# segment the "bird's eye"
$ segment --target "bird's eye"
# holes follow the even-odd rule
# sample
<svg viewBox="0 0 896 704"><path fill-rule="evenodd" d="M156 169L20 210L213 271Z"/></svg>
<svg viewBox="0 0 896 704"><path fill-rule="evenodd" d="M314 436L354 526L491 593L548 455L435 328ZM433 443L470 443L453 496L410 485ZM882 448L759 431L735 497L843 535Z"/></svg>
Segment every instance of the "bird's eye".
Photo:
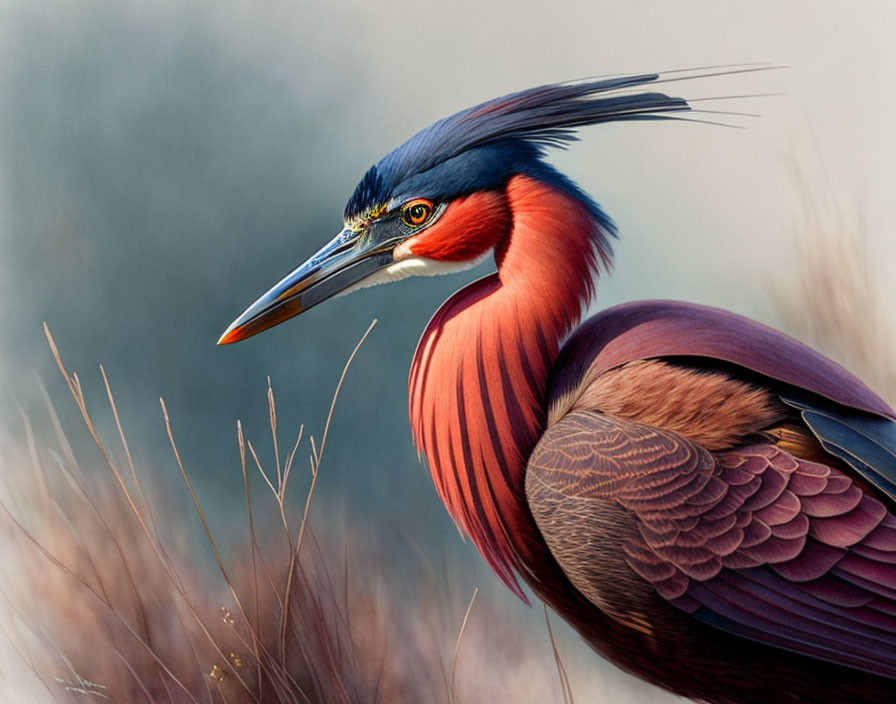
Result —
<svg viewBox="0 0 896 704"><path fill-rule="evenodd" d="M430 201L423 199L418 199L410 202L403 206L401 213L401 218L404 223L411 227L419 227L428 221L431 217L434 211L433 205Z"/></svg>

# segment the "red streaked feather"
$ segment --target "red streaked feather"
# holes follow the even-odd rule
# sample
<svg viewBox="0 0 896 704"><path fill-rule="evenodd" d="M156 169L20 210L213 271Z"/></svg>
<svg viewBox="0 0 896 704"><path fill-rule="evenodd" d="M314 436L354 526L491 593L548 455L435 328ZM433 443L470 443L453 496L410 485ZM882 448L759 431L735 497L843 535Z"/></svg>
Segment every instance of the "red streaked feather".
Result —
<svg viewBox="0 0 896 704"><path fill-rule="evenodd" d="M570 331L593 292L593 275L604 255L595 249L597 227L586 207L573 198L541 183L519 176L509 181L503 194L479 194L495 218L488 227L503 228L486 246L496 246L497 273L474 282L451 297L432 318L418 345L409 379L409 405L411 424L417 448L426 455L436 487L449 512L476 545L489 565L514 592L525 599L513 573L531 563L531 551L540 539L525 500L524 475L526 462L544 427L548 377L561 342ZM411 252L442 259L458 251L454 243L467 235L463 228L479 225L467 217L466 200L450 207L442 219L415 242ZM557 256L558 252L578 252L576 257Z"/></svg>

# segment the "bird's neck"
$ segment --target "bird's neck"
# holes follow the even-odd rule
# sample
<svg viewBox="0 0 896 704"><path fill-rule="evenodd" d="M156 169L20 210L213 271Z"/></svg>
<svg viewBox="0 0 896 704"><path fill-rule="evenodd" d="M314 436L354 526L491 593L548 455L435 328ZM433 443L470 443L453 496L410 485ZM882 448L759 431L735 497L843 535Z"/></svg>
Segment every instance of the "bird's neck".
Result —
<svg viewBox="0 0 896 704"><path fill-rule="evenodd" d="M592 295L595 272L602 256L603 234L588 207L571 194L527 177L514 177L505 188L513 225L495 249L498 272L466 286L444 303L426 328L416 351L409 382L411 424L418 449L425 453L439 494L459 526L471 537L488 563L510 588L522 596L513 573L524 568L540 540L525 500L524 479L527 460L544 429L548 379L562 340L569 334Z"/></svg>

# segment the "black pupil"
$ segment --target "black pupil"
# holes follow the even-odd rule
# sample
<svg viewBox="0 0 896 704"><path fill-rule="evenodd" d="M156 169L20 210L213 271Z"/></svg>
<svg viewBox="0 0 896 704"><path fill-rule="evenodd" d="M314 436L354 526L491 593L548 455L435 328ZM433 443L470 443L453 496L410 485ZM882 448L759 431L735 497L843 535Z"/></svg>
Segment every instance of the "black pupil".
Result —
<svg viewBox="0 0 896 704"><path fill-rule="evenodd" d="M426 218L427 214L427 210L426 206L421 204L413 205L410 211L411 220L416 223L422 222Z"/></svg>

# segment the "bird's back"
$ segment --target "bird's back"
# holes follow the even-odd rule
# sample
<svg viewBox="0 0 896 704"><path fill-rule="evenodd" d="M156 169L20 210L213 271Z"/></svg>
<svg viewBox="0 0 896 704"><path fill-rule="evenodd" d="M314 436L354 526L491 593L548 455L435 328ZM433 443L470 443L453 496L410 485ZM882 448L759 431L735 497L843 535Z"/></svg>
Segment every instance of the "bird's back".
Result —
<svg viewBox="0 0 896 704"><path fill-rule="evenodd" d="M585 380L586 373L592 377L630 362L644 359L697 357L712 363L728 363L740 369L752 371L764 378L807 390L839 404L896 420L896 413L867 386L841 366L809 347L775 330L750 319L721 309L678 301L650 300L622 304L601 312L584 321L564 345L555 364L551 385L551 404Z"/></svg>
<svg viewBox="0 0 896 704"><path fill-rule="evenodd" d="M716 309L669 302L644 302L616 307L587 320L566 344L554 368L547 428L529 461L525 483L529 505L551 553L565 575L595 611L576 605L567 616L593 644L622 666L675 692L719 702L842 701L861 693L867 701L891 701L896 685L896 508L887 484L896 474L893 410L843 368L795 341L760 324Z"/></svg>

